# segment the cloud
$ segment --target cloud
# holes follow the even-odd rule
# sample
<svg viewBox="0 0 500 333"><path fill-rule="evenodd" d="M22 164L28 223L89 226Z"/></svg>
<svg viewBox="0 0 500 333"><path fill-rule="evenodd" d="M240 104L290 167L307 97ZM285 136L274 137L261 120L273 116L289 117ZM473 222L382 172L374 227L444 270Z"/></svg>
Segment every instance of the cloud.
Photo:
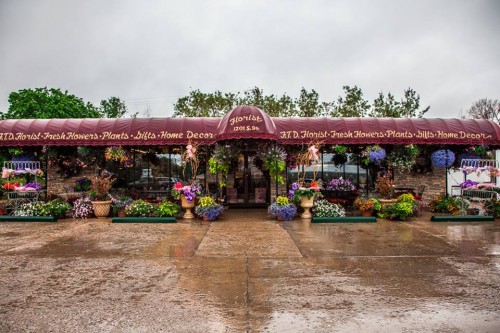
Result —
<svg viewBox="0 0 500 333"><path fill-rule="evenodd" d="M132 111L142 111L149 107L153 116L171 115L173 103L191 90L237 92L257 86L269 94L297 96L301 87L318 90L322 100L336 100L342 93L342 85L358 85L371 102L380 91L392 92L398 99L409 86L420 94L422 105L431 105L430 117L456 117L476 100L483 97L498 98L500 46L496 41L500 25L498 17L500 7L496 1L457 2L447 1L185 1L181 3L160 1L81 1L43 0L39 1L3 1L0 5L0 39L3 51L0 55L0 109L6 109L8 94L19 89L46 86L60 88L96 104L102 99L117 96L124 100Z"/></svg>

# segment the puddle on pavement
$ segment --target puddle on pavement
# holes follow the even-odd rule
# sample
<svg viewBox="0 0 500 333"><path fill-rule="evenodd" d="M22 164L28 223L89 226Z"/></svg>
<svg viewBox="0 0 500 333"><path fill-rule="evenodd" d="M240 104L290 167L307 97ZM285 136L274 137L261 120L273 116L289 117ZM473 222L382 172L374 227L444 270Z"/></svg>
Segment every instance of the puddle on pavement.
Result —
<svg viewBox="0 0 500 333"><path fill-rule="evenodd" d="M402 311L378 311L373 308L371 313L354 314L348 317L340 318L338 314L326 311L288 312L273 312L268 324L264 328L263 332L314 332L356 332L360 331L367 332L427 332L436 331L436 327L442 332L494 332L498 330L500 317L499 313L488 311L477 311L458 309L452 304L442 304L426 305Z"/></svg>

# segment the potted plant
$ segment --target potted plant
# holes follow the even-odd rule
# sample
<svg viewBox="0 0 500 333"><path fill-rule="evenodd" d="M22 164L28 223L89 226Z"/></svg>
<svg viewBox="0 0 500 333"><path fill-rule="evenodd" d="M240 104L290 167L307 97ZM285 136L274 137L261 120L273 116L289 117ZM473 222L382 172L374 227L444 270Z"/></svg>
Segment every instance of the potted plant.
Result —
<svg viewBox="0 0 500 333"><path fill-rule="evenodd" d="M272 145L260 151L259 156L263 162L263 169L268 170L270 175L272 179L280 184L284 184L284 180L281 174L285 171L286 167L286 162L287 154L284 149L276 145Z"/></svg>
<svg viewBox="0 0 500 333"><path fill-rule="evenodd" d="M394 183L392 179L392 175L390 171L389 171L384 175L382 175L380 171L377 174L377 178L375 181L375 188L379 194L382 199L390 200L391 199L394 192Z"/></svg>
<svg viewBox="0 0 500 333"><path fill-rule="evenodd" d="M180 206L177 203L169 201L163 201L155 207L155 215L159 217L174 217L178 214L180 210Z"/></svg>
<svg viewBox="0 0 500 333"><path fill-rule="evenodd" d="M122 196L118 198L111 195L108 196L111 198L112 204L111 203L112 208L113 216L121 217L125 217L126 215L125 208L133 202L132 198L131 198L127 196Z"/></svg>
<svg viewBox="0 0 500 333"><path fill-rule="evenodd" d="M377 165L381 165L381 164L384 160L386 157L386 152L383 148L378 145L373 145L365 148L361 153L361 163L365 166L369 166L370 163Z"/></svg>
<svg viewBox="0 0 500 333"><path fill-rule="evenodd" d="M109 196L109 192L115 180L116 179L112 179L110 175L106 175L104 170L100 175L93 177L92 182L91 188L89 194L92 202L94 213L96 217L101 219L106 218L109 214L112 202Z"/></svg>
<svg viewBox="0 0 500 333"><path fill-rule="evenodd" d="M453 215L459 215L461 211L465 211L468 207L468 202L464 200L459 200L457 197L447 196L443 193L434 197L429 204L429 211L437 213L450 213Z"/></svg>
<svg viewBox="0 0 500 333"><path fill-rule="evenodd" d="M76 199L73 205L73 218L81 218L85 219L90 217L94 214L93 210L93 206L91 201L89 197L86 197L82 198Z"/></svg>
<svg viewBox="0 0 500 333"><path fill-rule="evenodd" d="M56 218L62 218L66 217L66 214L70 211L71 207L68 203L61 199L57 199L44 203L39 202L38 209L38 216L52 216Z"/></svg>
<svg viewBox="0 0 500 333"><path fill-rule="evenodd" d="M417 145L409 144L410 145L398 146L387 156L387 161L392 167L396 168L400 171L410 171L416 163L416 157L420 154L420 150Z"/></svg>
<svg viewBox="0 0 500 333"><path fill-rule="evenodd" d="M181 200L181 205L185 210L185 214L184 212L183 218L190 219L194 218L194 214L192 213L191 209L195 207L195 202L196 196L201 194L201 191L199 185L195 183L191 185L187 185L183 186L183 183L177 182L172 189L171 193L174 198Z"/></svg>
<svg viewBox="0 0 500 333"><path fill-rule="evenodd" d="M209 160L209 170L212 175L214 175L218 172L220 173L219 182L219 190L226 186L226 180L229 169L231 164L238 156L239 152L235 146L227 145L223 145L217 144Z"/></svg>
<svg viewBox="0 0 500 333"><path fill-rule="evenodd" d="M348 158L347 159L347 154L348 150L346 146L342 145L336 145L332 146L333 155L332 160L333 164L338 167L341 166L347 162Z"/></svg>
<svg viewBox="0 0 500 333"><path fill-rule="evenodd" d="M125 208L125 212L127 216L134 217L150 217L153 213L155 210L153 204L143 201L145 200L140 199L136 200L131 203Z"/></svg>
<svg viewBox="0 0 500 333"><path fill-rule="evenodd" d="M275 202L272 203L268 208L268 214L274 217L281 221L291 221L297 213L297 209L295 205L289 202L288 198L284 196L278 196Z"/></svg>
<svg viewBox="0 0 500 333"><path fill-rule="evenodd" d="M208 196L200 197L198 204L195 209L196 214L206 220L210 221L215 220L222 214L224 210L223 206L219 205L212 197Z"/></svg>
<svg viewBox="0 0 500 333"><path fill-rule="evenodd" d="M299 186L299 183L293 183L289 192L289 196L293 198L295 202L299 202L304 211L301 215L301 218L306 219L312 218L312 215L310 211L314 204L314 199L317 198L322 197L321 191L321 187L320 187L318 182L312 181L309 187Z"/></svg>
<svg viewBox="0 0 500 333"><path fill-rule="evenodd" d="M418 211L418 204L415 200L412 194L407 193L401 195L396 199L396 203L387 205L383 207L383 212L378 215L383 218L387 218L391 220L399 220L404 221L407 217L416 215Z"/></svg>
<svg viewBox="0 0 500 333"><path fill-rule="evenodd" d="M378 211L381 209L381 205L379 201L378 200L374 198L364 199L362 197L358 197L354 202L355 207L360 211L363 216L372 216L374 212Z"/></svg>
<svg viewBox="0 0 500 333"><path fill-rule="evenodd" d="M316 217L345 217L346 213L344 208L340 205L333 203L331 203L326 200L322 199L317 201L313 209L314 215Z"/></svg>
<svg viewBox="0 0 500 333"><path fill-rule="evenodd" d="M107 147L105 150L105 159L108 161L114 161L126 167L133 166L130 162L130 156L129 152L122 147L120 146L110 146L112 147Z"/></svg>

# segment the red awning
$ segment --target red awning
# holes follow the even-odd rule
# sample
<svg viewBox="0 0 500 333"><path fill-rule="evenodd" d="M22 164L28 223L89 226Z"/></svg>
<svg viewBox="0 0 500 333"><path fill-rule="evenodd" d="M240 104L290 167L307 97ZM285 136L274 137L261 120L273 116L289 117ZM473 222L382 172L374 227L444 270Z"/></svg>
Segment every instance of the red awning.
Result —
<svg viewBox="0 0 500 333"><path fill-rule="evenodd" d="M167 145L184 144L192 142L211 144L215 141L215 131L221 118L119 118L117 119L38 119L6 120L0 121L0 146L9 146L52 145L128 145L134 146L145 145Z"/></svg>
<svg viewBox="0 0 500 333"><path fill-rule="evenodd" d="M438 144L485 145L500 146L500 127L492 121L467 119L360 118L271 118L257 108L249 107L241 107L222 118L129 118L107 119L40 119L6 120L0 121L0 146L82 145L128 145L132 146L149 145L181 145L189 142L203 144L212 144L218 140L246 138L273 139L283 144L307 144L311 143L338 144Z"/></svg>
<svg viewBox="0 0 500 333"><path fill-rule="evenodd" d="M276 128L272 118L260 109L253 106L241 106L234 109L228 113L221 119L217 129L216 140L251 138L277 140Z"/></svg>
<svg viewBox="0 0 500 333"><path fill-rule="evenodd" d="M448 144L500 145L500 127L495 123L489 120L461 119L417 118L273 118L278 134L279 142L290 144L298 144L316 142L332 144Z"/></svg>

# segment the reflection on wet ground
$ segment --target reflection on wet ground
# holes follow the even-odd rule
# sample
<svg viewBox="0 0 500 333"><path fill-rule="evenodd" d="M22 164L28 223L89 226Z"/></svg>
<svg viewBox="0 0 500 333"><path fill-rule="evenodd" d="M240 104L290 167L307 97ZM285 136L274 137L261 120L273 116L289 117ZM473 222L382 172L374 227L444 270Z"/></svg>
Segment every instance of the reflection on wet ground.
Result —
<svg viewBox="0 0 500 333"><path fill-rule="evenodd" d="M430 214L404 222L380 221L366 224L313 224L307 221L278 222L266 216L265 210L233 210L229 209L221 220L211 223L186 220L176 224L115 224L92 221L66 221L55 223L1 223L0 231L0 332L52 331L61 332L336 332L360 331L381 332L495 332L500 330L500 223L471 222L441 223L430 222Z"/></svg>

